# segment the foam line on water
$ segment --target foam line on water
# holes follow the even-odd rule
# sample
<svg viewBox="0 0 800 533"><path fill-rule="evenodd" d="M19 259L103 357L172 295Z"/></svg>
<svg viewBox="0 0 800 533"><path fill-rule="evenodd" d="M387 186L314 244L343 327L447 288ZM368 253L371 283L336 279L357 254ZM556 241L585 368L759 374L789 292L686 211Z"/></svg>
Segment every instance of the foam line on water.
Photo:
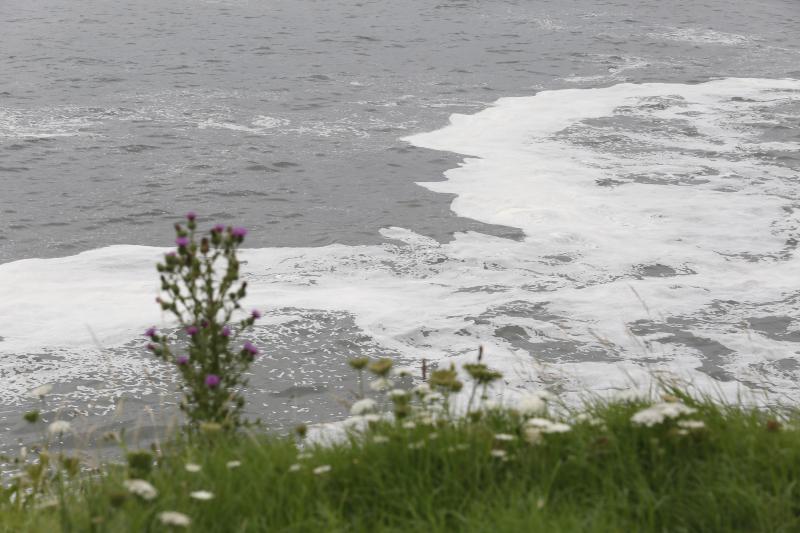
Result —
<svg viewBox="0 0 800 533"><path fill-rule="evenodd" d="M652 84L544 91L531 97L505 98L476 115L455 115L444 129L407 138L414 145L466 155L462 165L446 172L446 181L420 184L432 190L456 194L452 207L458 215L521 228L527 236L520 243L468 231L445 245L401 228L385 228L386 245L245 250L244 276L250 281L249 305L271 309L340 311L352 314L358 327L389 353L410 360L464 361L474 357L478 344L486 345L490 364L505 371L510 391L547 384L572 392L626 388L631 376L645 385L648 373L658 369L674 371L705 387L733 395L742 383L773 398L798 397L797 369L785 361L796 357L795 332L750 328L753 318L798 316L798 293L796 289L797 170L776 157L796 145L791 139L774 140L769 126L796 120L800 98L800 80L725 79L696 85ZM162 249L116 245L61 259L29 260L0 265L0 352L7 356L52 350L96 354L96 343L110 347L128 344L145 326L163 321L153 301L157 287L153 265ZM24 365L2 371L8 386L0 397L9 403L44 378ZM78 377L92 358L83 357L65 376ZM133 363L148 357L143 350L125 355Z"/></svg>

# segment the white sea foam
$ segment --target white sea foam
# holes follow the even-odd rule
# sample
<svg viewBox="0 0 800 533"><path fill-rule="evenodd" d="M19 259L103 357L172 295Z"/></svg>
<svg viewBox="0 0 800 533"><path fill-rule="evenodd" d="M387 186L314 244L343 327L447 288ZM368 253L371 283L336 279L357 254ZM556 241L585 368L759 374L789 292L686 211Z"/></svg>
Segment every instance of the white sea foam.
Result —
<svg viewBox="0 0 800 533"><path fill-rule="evenodd" d="M669 370L706 387L733 394L741 382L771 395L798 398L797 372L775 363L796 357L792 333L747 328L752 317L797 316L798 257L791 243L797 232L797 172L758 156L772 141L762 140L757 119L770 119L800 103L800 80L725 79L697 85L659 84L624 84L606 88L544 91L532 97L505 98L475 115L453 115L450 126L406 139L417 146L465 154L463 165L446 173L446 181L420 184L434 191L457 194L452 207L458 215L523 229L526 237L518 242L471 232L459 234L445 245L399 227L381 232L390 242L381 246L342 246L246 250L245 276L250 280L249 304L260 308L340 311L352 314L358 327L389 353L408 359L471 360L479 343L487 347L488 363L505 371L511 390L555 382L568 391L625 389L631 377L645 384L648 371ZM23 370L14 374L6 366L0 400L9 402L43 381L11 355L56 350L84 354L61 376L74 377L87 370L96 342L109 346L121 345L161 318L153 301L157 289L152 265L161 249L116 245L61 259L29 260L0 265L0 354ZM127 356L132 363L148 358L142 353Z"/></svg>
<svg viewBox="0 0 800 533"><path fill-rule="evenodd" d="M644 68L650 66L650 62L642 58L630 56L602 55L597 55L593 57L597 60L612 64L607 69L607 74L603 74L584 76L572 75L562 78L566 83L579 84L596 85L603 81L625 81L625 76L627 72Z"/></svg>
<svg viewBox="0 0 800 533"><path fill-rule="evenodd" d="M264 116L257 116L247 125L240 124L235 122L219 118L206 118L197 123L198 129L222 129L255 135L291 134L303 136L329 137L333 135L351 135L363 138L369 137L369 133L353 120L346 118L330 121L312 120L300 122L294 125L287 119Z"/></svg>
<svg viewBox="0 0 800 533"><path fill-rule="evenodd" d="M59 107L37 109L32 111L0 107L0 138L42 138L69 137L88 134L87 130L96 123L96 117L83 115L75 108L63 106Z"/></svg>
<svg viewBox="0 0 800 533"><path fill-rule="evenodd" d="M238 124L234 122L209 118L205 119L198 123L199 129L222 129L259 135L269 134L288 125L290 121L286 119L271 117L269 116L259 115L252 120L249 126Z"/></svg>
<svg viewBox="0 0 800 533"><path fill-rule="evenodd" d="M735 46L747 44L759 39L755 37L717 31L709 29L693 28L668 28L663 31L649 34L650 38L700 44L717 44L722 45Z"/></svg>
<svg viewBox="0 0 800 533"><path fill-rule="evenodd" d="M252 122L253 125L259 128L266 129L272 129L284 127L290 123L289 119L277 118L268 116L260 115L255 118Z"/></svg>

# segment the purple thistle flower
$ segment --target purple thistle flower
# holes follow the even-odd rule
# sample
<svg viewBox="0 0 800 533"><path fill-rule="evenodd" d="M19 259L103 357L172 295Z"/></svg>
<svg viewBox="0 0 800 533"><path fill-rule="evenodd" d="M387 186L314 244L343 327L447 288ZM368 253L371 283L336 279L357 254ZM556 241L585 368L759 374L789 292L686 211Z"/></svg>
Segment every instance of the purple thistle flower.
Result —
<svg viewBox="0 0 800 533"><path fill-rule="evenodd" d="M157 346L156 345L152 343L148 343L147 345L147 349L151 351L155 351L157 348Z"/></svg>
<svg viewBox="0 0 800 533"><path fill-rule="evenodd" d="M221 335L224 337L228 337L231 335L231 331L229 327L227 325L223 327L221 331Z"/></svg>
<svg viewBox="0 0 800 533"><path fill-rule="evenodd" d="M219 385L221 381L220 377L214 374L208 374L205 379L205 385L208 387L213 389Z"/></svg>
<svg viewBox="0 0 800 533"><path fill-rule="evenodd" d="M251 317L255 319L259 319L263 316L262 315L261 311L257 309L253 309L251 313Z"/></svg>
<svg viewBox="0 0 800 533"><path fill-rule="evenodd" d="M212 229L211 231L217 233L221 233L225 230L225 226L222 224L216 224Z"/></svg>
<svg viewBox="0 0 800 533"><path fill-rule="evenodd" d="M169 251L171 252L165 253L166 257L175 257L178 255L173 251Z"/></svg>
<svg viewBox="0 0 800 533"><path fill-rule="evenodd" d="M242 227L236 227L231 230L231 235L238 238L243 238L245 237L247 233L247 229Z"/></svg>
<svg viewBox="0 0 800 533"><path fill-rule="evenodd" d="M183 247L188 246L190 241L188 237L183 236L181 237L176 238L175 242L179 247Z"/></svg>
<svg viewBox="0 0 800 533"><path fill-rule="evenodd" d="M243 346L242 353L251 357L255 357L259 352L258 348L254 346L251 342L247 341L246 341Z"/></svg>
<svg viewBox="0 0 800 533"><path fill-rule="evenodd" d="M192 221L194 221L195 220L197 215L196 214L194 211L189 211L186 215L187 220Z"/></svg>
<svg viewBox="0 0 800 533"><path fill-rule="evenodd" d="M188 326L186 329L186 333L191 336L193 336L198 333L199 330L198 329L196 326L192 325L193 326Z"/></svg>
<svg viewBox="0 0 800 533"><path fill-rule="evenodd" d="M151 338L155 337L157 334L157 329L153 326L152 326L145 331L144 335Z"/></svg>
<svg viewBox="0 0 800 533"><path fill-rule="evenodd" d="M201 322L201 327L204 328L204 329L209 327L209 323L208 320L204 319Z"/></svg>
<svg viewBox="0 0 800 533"><path fill-rule="evenodd" d="M185 356L181 356L177 357L176 362L179 366L183 366L187 365L189 361L188 357L184 355Z"/></svg>

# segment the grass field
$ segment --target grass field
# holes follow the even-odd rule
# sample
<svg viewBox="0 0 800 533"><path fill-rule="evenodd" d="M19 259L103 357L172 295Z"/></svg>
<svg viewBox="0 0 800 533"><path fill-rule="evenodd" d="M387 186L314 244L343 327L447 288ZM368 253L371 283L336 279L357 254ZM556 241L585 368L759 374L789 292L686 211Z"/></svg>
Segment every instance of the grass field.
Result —
<svg viewBox="0 0 800 533"><path fill-rule="evenodd" d="M100 531L131 532L182 530L210 532L267 531L273 532L382 531L599 532L800 531L800 432L795 427L797 415L721 405L712 401L673 397L660 408L668 415L660 417L643 401L600 402L581 411L526 419L514 410L494 409L469 419L419 418L414 422L363 421L368 428L335 445L298 444L299 437L275 437L249 431L235 436L214 431L165 446L156 455L134 454L129 465L107 465L98 471L78 473L70 480L62 470L46 493L24 499L6 494L0 507L0 530L12 532ZM131 477L148 482L130 485ZM674 405L684 406L676 415Z"/></svg>

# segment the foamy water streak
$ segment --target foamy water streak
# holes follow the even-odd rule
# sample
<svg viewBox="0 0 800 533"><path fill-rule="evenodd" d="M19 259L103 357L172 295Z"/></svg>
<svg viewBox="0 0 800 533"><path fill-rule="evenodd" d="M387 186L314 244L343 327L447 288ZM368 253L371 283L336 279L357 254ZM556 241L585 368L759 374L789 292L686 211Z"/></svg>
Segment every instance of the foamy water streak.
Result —
<svg viewBox="0 0 800 533"><path fill-rule="evenodd" d="M547 384L574 392L625 387L629 376L643 381L651 370L669 370L705 386L733 394L741 384L777 399L798 399L797 333L790 318L798 314L796 234L798 198L797 119L800 106L800 80L727 79L697 85L625 84L599 89L545 91L531 97L502 99L490 108L471 116L454 115L446 128L406 139L416 145L470 156L442 182L421 184L431 190L457 194L452 209L461 216L522 228L527 236L521 243L475 233L458 234L451 243L442 244L398 227L382 230L390 242L381 246L341 246L246 250L251 305L270 309L275 322L284 314L313 316L315 310L348 313L371 342L408 360L460 361L473 358L478 344L486 345L490 364L503 370L511 390ZM78 379L88 374L118 376L121 388L136 387L137 374L164 372L130 342L145 326L162 321L152 300L157 292L153 264L161 249L115 245L62 259L18 261L0 266L0 329L4 385L0 400L10 404L35 385L54 379ZM100 365L98 343L116 355Z"/></svg>

